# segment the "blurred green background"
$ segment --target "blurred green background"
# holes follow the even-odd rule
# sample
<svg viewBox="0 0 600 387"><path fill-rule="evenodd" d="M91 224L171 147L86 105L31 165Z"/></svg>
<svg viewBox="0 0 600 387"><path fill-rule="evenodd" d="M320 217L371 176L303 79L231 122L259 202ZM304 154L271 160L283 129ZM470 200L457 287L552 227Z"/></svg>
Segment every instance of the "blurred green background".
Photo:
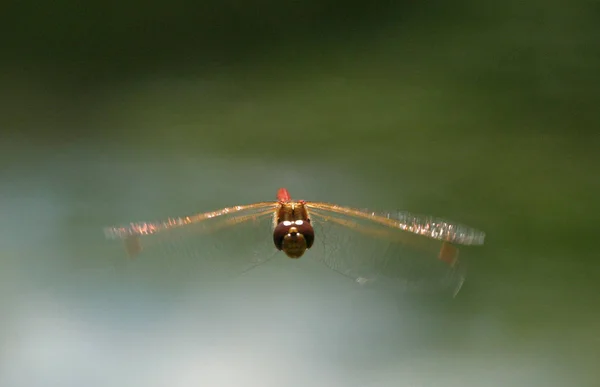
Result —
<svg viewBox="0 0 600 387"><path fill-rule="evenodd" d="M242 385L505 386L594 386L600 384L599 291L600 270L594 245L598 202L600 67L600 5L590 1L460 1L347 3L335 1L276 2L271 1L78 2L64 1L43 3L13 2L4 5L0 18L1 53L0 71L1 284L3 309L0 360L5 385L199 385ZM323 279L306 286L305 275L280 264L279 270L265 268L256 294L241 286L202 293L200 284L182 286L185 266L178 268L177 257L150 265L125 263L119 249L102 239L102 227L272 199L278 187L287 186L295 197L377 209L402 209L446 217L487 231L485 247L465 250L471 272L459 298L410 311L370 293L357 293ZM311 278L325 275L312 268Z"/></svg>

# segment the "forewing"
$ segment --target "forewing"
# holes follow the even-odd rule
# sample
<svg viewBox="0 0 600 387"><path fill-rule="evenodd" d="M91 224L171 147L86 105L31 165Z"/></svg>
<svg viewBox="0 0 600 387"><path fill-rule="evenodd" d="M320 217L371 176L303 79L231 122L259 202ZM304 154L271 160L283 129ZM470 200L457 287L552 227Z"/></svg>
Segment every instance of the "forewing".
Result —
<svg viewBox="0 0 600 387"><path fill-rule="evenodd" d="M433 216L415 214L403 211L383 212L377 212L366 209L358 209L320 202L309 202L305 205L313 211L319 212L325 216L340 217L364 221L369 225L379 225L394 229L405 231L403 239L405 243L410 243L418 238L411 237L411 235L424 237L462 245L483 245L485 238L484 232L468 226Z"/></svg>

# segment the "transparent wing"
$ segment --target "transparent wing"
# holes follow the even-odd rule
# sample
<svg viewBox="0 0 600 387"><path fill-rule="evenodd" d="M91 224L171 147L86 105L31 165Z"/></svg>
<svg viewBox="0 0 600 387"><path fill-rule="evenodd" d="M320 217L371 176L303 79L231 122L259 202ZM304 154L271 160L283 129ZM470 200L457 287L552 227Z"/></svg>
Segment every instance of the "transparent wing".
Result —
<svg viewBox="0 0 600 387"><path fill-rule="evenodd" d="M446 241L454 244L469 245L481 245L484 243L485 233L479 230L460 224L432 216L412 214L412 213L400 211L379 213L367 210L362 210L339 206L334 204L314 202L306 202L307 207L318 213L319 211L325 215L332 216L336 214L343 216L362 220L394 229L398 229L405 232L404 240L408 243L418 239L410 238L410 234L422 236L434 239Z"/></svg>
<svg viewBox="0 0 600 387"><path fill-rule="evenodd" d="M457 292L465 278L464 266L459 263L457 244L472 245L483 244L485 233L464 226L432 217L415 215L405 212L381 213L352 209L324 203L309 203L309 207L315 230L315 243L303 258L319 261L331 269L361 284L399 291L429 292L443 290ZM150 273L157 276L156 280L168 280L169 273L176 273L179 280L183 274L193 280L213 280L242 273L273 258L276 253L272 237L272 217L279 204L275 202L264 202L243 206L229 207L221 210L179 218L171 218L163 221L134 223L121 227L109 227L104 230L107 237L124 241L127 253L132 256L142 253L144 264L151 268Z"/></svg>
<svg viewBox="0 0 600 387"><path fill-rule="evenodd" d="M132 223L126 226L108 227L103 230L108 239L123 240L127 254L131 257L139 256L144 258L139 264L152 268L151 272L167 276L169 272L178 273L179 277L188 275L195 280L204 279L218 280L224 276L237 275L272 258L276 251L272 237L272 216L279 203L275 202L266 202L242 206L230 207L215 211L178 218L170 218L163 221Z"/></svg>
<svg viewBox="0 0 600 387"><path fill-rule="evenodd" d="M481 245L485 237L483 232L437 218L412 214L406 212L386 213L376 213L364 210L359 210L321 203L307 203L310 209L315 229L316 246L311 249L311 255L333 270L363 285L381 287L397 292L408 292L427 293L445 291L456 295L465 280L466 272L465 265L459 261L459 251L456 245Z"/></svg>
<svg viewBox="0 0 600 387"><path fill-rule="evenodd" d="M104 230L108 239L125 239L134 236L138 236L149 235L167 231L193 224L198 224L207 220L214 219L219 219L232 224L241 222L263 212L274 211L278 204L277 202L262 202L253 204L228 207L214 211L182 217L170 218L160 221L131 223L127 226L107 227ZM211 224L207 222L203 224Z"/></svg>

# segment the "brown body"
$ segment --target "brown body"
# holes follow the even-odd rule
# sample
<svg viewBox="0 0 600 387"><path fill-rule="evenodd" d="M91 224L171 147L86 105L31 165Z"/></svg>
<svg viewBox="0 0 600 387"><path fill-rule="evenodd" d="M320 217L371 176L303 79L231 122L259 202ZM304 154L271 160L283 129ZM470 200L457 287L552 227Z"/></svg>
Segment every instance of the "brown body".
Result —
<svg viewBox="0 0 600 387"><path fill-rule="evenodd" d="M276 226L280 223L284 221L294 221L298 220L309 221L309 215L304 202L300 201L292 201L288 202L280 202L280 206L277 210L276 216L274 218L274 226Z"/></svg>
<svg viewBox="0 0 600 387"><path fill-rule="evenodd" d="M293 258L299 258L303 255L305 251L311 247L314 241L314 230L311 224L308 212L303 201L293 201L290 199L282 201L280 197L279 207L276 211L273 218L273 237L274 243L277 249L285 252L288 257Z"/></svg>

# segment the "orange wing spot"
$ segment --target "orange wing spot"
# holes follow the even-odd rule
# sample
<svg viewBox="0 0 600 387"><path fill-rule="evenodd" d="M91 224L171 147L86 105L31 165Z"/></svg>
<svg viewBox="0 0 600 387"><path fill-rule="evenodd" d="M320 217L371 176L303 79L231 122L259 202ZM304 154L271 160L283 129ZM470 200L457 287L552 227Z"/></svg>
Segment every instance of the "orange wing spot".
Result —
<svg viewBox="0 0 600 387"><path fill-rule="evenodd" d="M285 188L280 188L277 193L277 199L279 202L283 202L285 203L291 201L291 197L287 189Z"/></svg>
<svg viewBox="0 0 600 387"><path fill-rule="evenodd" d="M124 240L125 248L126 251L130 258L133 258L141 252L142 250L140 239L137 235L131 235Z"/></svg>
<svg viewBox="0 0 600 387"><path fill-rule="evenodd" d="M451 266L452 266L456 263L458 259L458 255L459 251L458 248L447 242L444 242L440 250L439 255L439 259L447 263Z"/></svg>

